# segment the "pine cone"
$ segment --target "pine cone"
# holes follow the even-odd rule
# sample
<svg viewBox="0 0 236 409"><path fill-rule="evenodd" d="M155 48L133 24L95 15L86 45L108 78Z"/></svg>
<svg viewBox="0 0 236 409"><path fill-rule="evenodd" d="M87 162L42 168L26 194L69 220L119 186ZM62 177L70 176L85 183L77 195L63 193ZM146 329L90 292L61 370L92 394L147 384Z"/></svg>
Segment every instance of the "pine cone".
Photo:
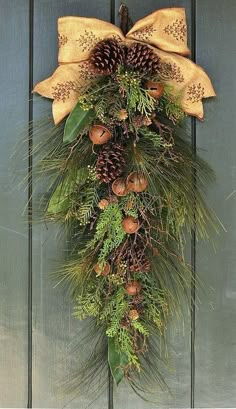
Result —
<svg viewBox="0 0 236 409"><path fill-rule="evenodd" d="M124 152L124 148L120 145L116 143L109 143L104 146L101 151L98 157L96 165L96 172L97 178L106 183L112 182L122 174L125 163Z"/></svg>
<svg viewBox="0 0 236 409"><path fill-rule="evenodd" d="M124 62L124 54L125 56L124 48L115 40L111 39L107 39L99 42L92 51L90 57L90 61L92 65L96 72L107 75L112 73L116 71L118 66Z"/></svg>
<svg viewBox="0 0 236 409"><path fill-rule="evenodd" d="M138 43L133 43L129 48L127 52L126 61L126 66L131 69L140 71L145 74L149 74L158 71L158 70L160 66L160 58L156 55L154 53L151 48L150 48L146 45Z"/></svg>
<svg viewBox="0 0 236 409"><path fill-rule="evenodd" d="M118 265L125 262L128 270L132 272L146 272L150 271L150 263L145 253L145 249L141 240L136 240L135 242L131 242L131 241L125 246L122 244L118 247L114 254L115 264Z"/></svg>

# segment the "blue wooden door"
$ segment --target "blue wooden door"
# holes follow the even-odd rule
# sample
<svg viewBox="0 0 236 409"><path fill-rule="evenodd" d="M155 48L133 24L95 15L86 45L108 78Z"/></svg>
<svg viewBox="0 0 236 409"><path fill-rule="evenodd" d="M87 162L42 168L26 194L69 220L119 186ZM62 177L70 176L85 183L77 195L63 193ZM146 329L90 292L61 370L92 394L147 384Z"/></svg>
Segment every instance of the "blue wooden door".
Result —
<svg viewBox="0 0 236 409"><path fill-rule="evenodd" d="M118 0L0 0L0 65L1 81L0 186L0 340L0 407L68 407L87 408L92 398L84 393L69 397L64 395L62 386L69 378L71 372L89 349L89 345L80 345L74 354L68 353L70 344L76 339L81 324L72 318L71 302L60 286L54 287L49 277L55 259L61 257L57 241L57 230L55 226L30 224L35 201L28 202L28 214L21 216L33 189L37 191L37 180L30 175L34 159L32 155L23 164L9 159L17 143L22 139L21 134L29 122L50 113L51 102L40 99L31 99L31 89L33 84L49 76L57 65L57 17L65 15L91 16L118 23L117 13L120 5ZM133 21L159 8L174 6L184 6L187 11L189 42L193 58L206 69L212 79L218 95L216 99L205 103L206 120L202 124L193 118L189 123L193 146L201 147L201 154L215 169L217 181L207 192L208 201L213 207L225 228L220 235L214 238L214 243L196 243L194 235L190 239L187 253L193 265L193 270L202 283L201 287L191 291L198 305L186 319L183 326L170 325L169 336L170 352L170 369L165 375L172 394L160 391L159 402L155 405L143 402L125 385L115 388L109 383L92 406L96 409L116 408L147 409L154 407L234 407L236 400L236 330L234 325L236 316L236 261L235 254L236 234L235 199L233 193L236 189L235 145L236 116L234 112L236 93L235 81L236 61L236 1L231 0L127 0ZM28 180L28 189L24 190L15 183L15 175L21 169L20 178ZM24 158L34 142L29 135L29 142L24 144Z"/></svg>

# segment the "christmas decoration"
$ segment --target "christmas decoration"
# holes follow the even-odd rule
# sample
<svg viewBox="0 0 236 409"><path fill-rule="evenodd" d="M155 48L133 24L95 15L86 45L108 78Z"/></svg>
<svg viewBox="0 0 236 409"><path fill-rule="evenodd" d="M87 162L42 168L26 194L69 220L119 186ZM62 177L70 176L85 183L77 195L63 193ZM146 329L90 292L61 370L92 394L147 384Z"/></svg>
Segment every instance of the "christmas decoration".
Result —
<svg viewBox="0 0 236 409"><path fill-rule="evenodd" d="M140 226L139 220L131 216L127 216L122 222L122 226L125 232L129 234L131 234L137 232Z"/></svg>
<svg viewBox="0 0 236 409"><path fill-rule="evenodd" d="M103 374L108 368L117 385L125 378L139 395L146 396L152 384L155 391L157 380L163 388L165 383L162 377L162 351L169 320L181 317L181 309L185 303L192 272L184 257L185 232L195 229L197 238L208 238L207 225L215 226L216 219L207 207L203 198L206 183L212 179L212 171L193 149L183 130L183 120L187 114L203 119L203 99L215 95L210 79L202 69L185 56L189 55L185 13L183 7L158 10L134 24L128 33L105 21L80 17L61 17L58 22L59 37L64 39L59 45L59 66L51 77L36 85L34 91L53 100L53 116L56 126L51 135L35 149L41 160L38 174L51 176L46 196L45 219L65 224L69 232L68 259L58 273L58 281L68 283L75 307L74 317L86 320L90 347L94 349L86 365L78 369L74 384L91 387L91 379L98 385L108 378ZM181 33L176 28L176 22L181 22ZM121 27L127 27L127 22L122 21Z"/></svg>
<svg viewBox="0 0 236 409"><path fill-rule="evenodd" d="M105 127L101 125L94 125L90 128L89 133L89 137L93 143L98 145L105 144L111 137L111 132Z"/></svg>
<svg viewBox="0 0 236 409"><path fill-rule="evenodd" d="M148 90L149 95L153 97L154 98L158 99L159 98L163 95L164 91L164 85L162 83L158 82L156 82L149 81L145 84L145 88Z"/></svg>
<svg viewBox="0 0 236 409"><path fill-rule="evenodd" d="M126 65L129 69L141 71L144 74L150 74L153 72L157 73L160 67L160 58L156 55L154 53L150 47L146 45L139 43L133 43L128 49L126 60Z"/></svg>
<svg viewBox="0 0 236 409"><path fill-rule="evenodd" d="M113 192L118 196L127 196L125 195L129 192L128 191L125 181L122 178L118 178L113 182L112 187Z"/></svg>
<svg viewBox="0 0 236 409"><path fill-rule="evenodd" d="M98 275L106 276L107 275L110 273L111 267L109 263L106 263L105 266L101 265L97 263L94 267L94 270L97 274Z"/></svg>
<svg viewBox="0 0 236 409"><path fill-rule="evenodd" d="M114 143L109 143L102 149L98 157L96 164L96 172L98 179L106 183L113 181L121 175L123 171L125 163L124 154L124 148L120 144Z"/></svg>
<svg viewBox="0 0 236 409"><path fill-rule="evenodd" d="M121 65L124 61L124 48L120 45L118 41L110 39L105 39L107 40L100 41L93 49L90 57L90 61L95 70L101 74L107 75L112 73L116 71L118 65Z"/></svg>
<svg viewBox="0 0 236 409"><path fill-rule="evenodd" d="M128 282L125 288L128 295L133 296L139 294L141 291L142 287L140 283L134 280L135 281L132 281Z"/></svg>
<svg viewBox="0 0 236 409"><path fill-rule="evenodd" d="M127 181L127 187L129 191L132 191L138 193L145 191L148 185L148 182L145 176L141 173L135 172L133 172L128 176Z"/></svg>

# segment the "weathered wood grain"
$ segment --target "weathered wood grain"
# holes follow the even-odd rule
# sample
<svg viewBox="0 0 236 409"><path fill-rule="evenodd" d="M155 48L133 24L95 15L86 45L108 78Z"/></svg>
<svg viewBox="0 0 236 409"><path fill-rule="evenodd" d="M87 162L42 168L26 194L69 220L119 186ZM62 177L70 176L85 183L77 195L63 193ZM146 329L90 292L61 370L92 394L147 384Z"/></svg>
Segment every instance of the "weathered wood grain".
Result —
<svg viewBox="0 0 236 409"><path fill-rule="evenodd" d="M0 74L1 82L0 115L1 130L0 135L0 407L26 407L27 401L27 262L27 248L28 244L27 229L27 224L22 217L23 210L27 200L27 192L22 191L15 180L16 172L23 168L20 163L22 157L18 156L10 161L10 157L15 149L16 143L20 141L22 129L27 125L28 119L28 3L24 0L14 0L7 2L0 0ZM26 170L21 173L22 180L26 174Z"/></svg>
<svg viewBox="0 0 236 409"><path fill-rule="evenodd" d="M236 92L235 74L236 70L236 27L235 23L236 13L236 2L232 0L197 0L197 62L206 69L211 77L217 93L217 97L205 103L205 122L197 124L197 140L199 147L203 149L202 154L215 170L216 174L216 181L207 192L207 197L209 202L226 228L227 233L221 230L219 237L213 236L215 251L212 244L200 244L197 248L197 272L202 284L204 291L199 290L197 294L201 301L197 311L196 320L196 369L195 402L196 407L234 407L236 400L236 328L235 324L236 316L236 258L235 254L236 234L236 196L228 197L236 188L235 156L236 146L235 130L236 126L235 104Z"/></svg>
<svg viewBox="0 0 236 409"><path fill-rule="evenodd" d="M81 325L78 321L72 318L72 306L70 298L66 296L60 286L54 287L55 283L49 277L60 257L63 262L63 256L60 251L65 244L62 240L60 244L56 238L57 228L50 225L46 226L42 225L33 227L34 244L33 249L33 259L34 263L33 274L33 407L42 407L77 407L84 409L92 401L94 397L85 392L77 394L74 400L70 401L73 395L67 395L63 392L65 383L82 358L88 346L81 345L76 353L68 354L70 343L75 341L77 332ZM57 66L57 17L66 15L92 16L106 20L110 20L110 2L106 0L90 0L89 2L81 0L41 0L35 1L34 20L34 79L35 83L49 76ZM34 102L34 119L51 114L51 102L35 97ZM92 407L102 409L107 408L107 390Z"/></svg>

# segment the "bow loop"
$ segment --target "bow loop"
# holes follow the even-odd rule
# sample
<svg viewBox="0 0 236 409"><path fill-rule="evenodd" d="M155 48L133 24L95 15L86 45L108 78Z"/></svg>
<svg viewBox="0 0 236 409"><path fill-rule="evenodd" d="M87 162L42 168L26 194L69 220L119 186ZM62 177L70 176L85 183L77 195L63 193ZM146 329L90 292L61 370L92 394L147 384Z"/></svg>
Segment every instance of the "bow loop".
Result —
<svg viewBox="0 0 236 409"><path fill-rule="evenodd" d="M113 38L119 41L124 41L125 39L120 29L114 25L108 22L93 18L77 17L62 17L58 19L58 43L59 47L58 60L59 64L80 62L88 59L91 51L98 42L107 38Z"/></svg>
<svg viewBox="0 0 236 409"><path fill-rule="evenodd" d="M126 35L127 39L132 39L152 45L164 51L176 53L183 55L189 55L190 51L187 45L187 30L185 10L184 8L170 8L166 9L160 9L147 16L135 23L131 30Z"/></svg>

